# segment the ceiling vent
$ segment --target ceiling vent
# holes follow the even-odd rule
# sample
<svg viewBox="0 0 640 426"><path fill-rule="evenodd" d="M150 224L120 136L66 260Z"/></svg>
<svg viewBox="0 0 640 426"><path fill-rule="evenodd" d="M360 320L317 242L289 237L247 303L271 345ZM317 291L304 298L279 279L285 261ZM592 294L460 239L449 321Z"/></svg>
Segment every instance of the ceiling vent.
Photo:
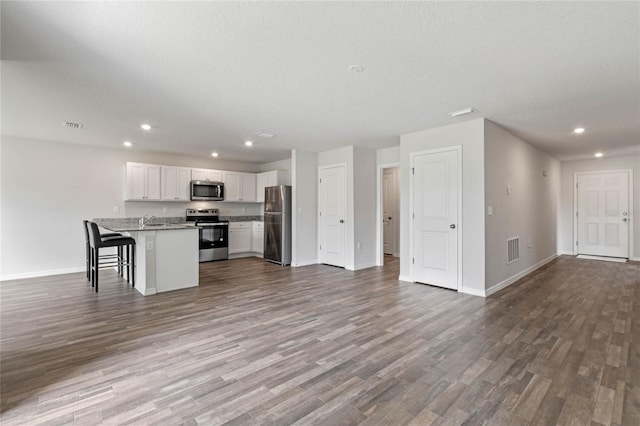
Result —
<svg viewBox="0 0 640 426"><path fill-rule="evenodd" d="M263 132L259 131L261 132L256 132L254 135L257 137L266 138L270 139L275 137L276 135L271 133Z"/></svg>
<svg viewBox="0 0 640 426"><path fill-rule="evenodd" d="M63 126L68 128L75 129L80 129L84 126L82 125L84 124L65 121L64 123L63 121Z"/></svg>

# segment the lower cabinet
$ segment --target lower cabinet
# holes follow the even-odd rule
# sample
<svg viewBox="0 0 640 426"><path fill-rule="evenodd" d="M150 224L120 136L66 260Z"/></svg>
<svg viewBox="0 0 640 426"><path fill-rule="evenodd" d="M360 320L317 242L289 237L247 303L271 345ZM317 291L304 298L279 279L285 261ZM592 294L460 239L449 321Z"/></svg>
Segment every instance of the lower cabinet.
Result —
<svg viewBox="0 0 640 426"><path fill-rule="evenodd" d="M252 241L252 251L258 253L263 254L264 248L264 222L253 222Z"/></svg>
<svg viewBox="0 0 640 426"><path fill-rule="evenodd" d="M229 254L243 254L250 256L257 254L263 254L264 234L264 223L256 221L254 222L230 222L229 227Z"/></svg>
<svg viewBox="0 0 640 426"><path fill-rule="evenodd" d="M250 252L252 247L252 222L231 222L229 226L229 254Z"/></svg>

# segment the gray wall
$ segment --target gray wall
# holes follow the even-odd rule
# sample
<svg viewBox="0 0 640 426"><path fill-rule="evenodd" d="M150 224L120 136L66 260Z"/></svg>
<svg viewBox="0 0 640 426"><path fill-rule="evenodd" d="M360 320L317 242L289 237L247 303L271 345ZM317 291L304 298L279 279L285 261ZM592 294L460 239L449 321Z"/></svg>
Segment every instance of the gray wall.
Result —
<svg viewBox="0 0 640 426"><path fill-rule="evenodd" d="M355 251L354 256L355 270L375 266L376 262L376 184L376 150L359 147L354 147L354 156L353 160L354 166L354 215L356 219L354 223L354 241Z"/></svg>
<svg viewBox="0 0 640 426"><path fill-rule="evenodd" d="M317 251L318 247L317 238L317 154L296 150L292 150L291 175L293 189L292 200L293 211L292 224L292 266L300 266L308 264L317 263Z"/></svg>
<svg viewBox="0 0 640 426"><path fill-rule="evenodd" d="M556 255L558 206L560 194L560 162L513 135L491 121L485 121L485 254L486 264L485 286L486 290L547 259ZM507 265L507 255L506 242L509 237L520 236L520 260ZM512 186L512 195L507 195L507 186ZM493 215L489 216L486 210L493 207ZM528 248L529 243L533 244L533 248ZM547 176L543 176L543 170Z"/></svg>

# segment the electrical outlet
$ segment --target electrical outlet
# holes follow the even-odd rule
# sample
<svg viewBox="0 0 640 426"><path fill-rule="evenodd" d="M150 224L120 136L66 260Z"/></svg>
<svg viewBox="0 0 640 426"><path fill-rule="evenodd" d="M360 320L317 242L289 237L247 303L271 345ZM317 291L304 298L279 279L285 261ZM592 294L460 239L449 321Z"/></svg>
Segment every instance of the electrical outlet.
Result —
<svg viewBox="0 0 640 426"><path fill-rule="evenodd" d="M146 249L148 250L152 250L154 249L154 245L153 241L147 241L146 245Z"/></svg>
<svg viewBox="0 0 640 426"><path fill-rule="evenodd" d="M357 250L360 250L361 248L361 244L359 241L357 244Z"/></svg>
<svg viewBox="0 0 640 426"><path fill-rule="evenodd" d="M115 213L119 213L120 209L119 206L114 206L113 208L113 212Z"/></svg>
<svg viewBox="0 0 640 426"><path fill-rule="evenodd" d="M533 249L534 247L534 243L532 242L528 242L527 248L528 247L529 249Z"/></svg>
<svg viewBox="0 0 640 426"><path fill-rule="evenodd" d="M494 215L493 214L493 208L492 206L488 206L487 210L487 214L490 216Z"/></svg>
<svg viewBox="0 0 640 426"><path fill-rule="evenodd" d="M168 211L167 207L165 207L167 206L163 207L162 211L163 213L167 213Z"/></svg>

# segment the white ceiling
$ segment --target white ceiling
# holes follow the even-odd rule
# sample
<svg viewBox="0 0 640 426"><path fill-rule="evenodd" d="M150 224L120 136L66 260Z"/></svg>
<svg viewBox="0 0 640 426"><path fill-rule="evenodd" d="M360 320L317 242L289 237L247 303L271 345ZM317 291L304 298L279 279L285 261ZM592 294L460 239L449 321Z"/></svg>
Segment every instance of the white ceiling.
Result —
<svg viewBox="0 0 640 426"><path fill-rule="evenodd" d="M320 151L350 144L378 148L397 145L402 134L483 116L498 123L559 159L591 155L597 150L613 153L640 146L639 2L414 2L277 2L1 2L2 131L4 135L122 148L122 140L132 140L134 148L206 156L215 148L222 158L258 162L288 158L292 148ZM259 130L277 134L275 139L255 139L256 147L245 149L241 143ZM451 118L446 113L472 106L480 112L461 118ZM64 120L84 123L82 130L63 129ZM346 71L351 64L363 65L364 73ZM147 134L138 127L144 121L155 126ZM571 133L576 125L588 129L581 137Z"/></svg>

